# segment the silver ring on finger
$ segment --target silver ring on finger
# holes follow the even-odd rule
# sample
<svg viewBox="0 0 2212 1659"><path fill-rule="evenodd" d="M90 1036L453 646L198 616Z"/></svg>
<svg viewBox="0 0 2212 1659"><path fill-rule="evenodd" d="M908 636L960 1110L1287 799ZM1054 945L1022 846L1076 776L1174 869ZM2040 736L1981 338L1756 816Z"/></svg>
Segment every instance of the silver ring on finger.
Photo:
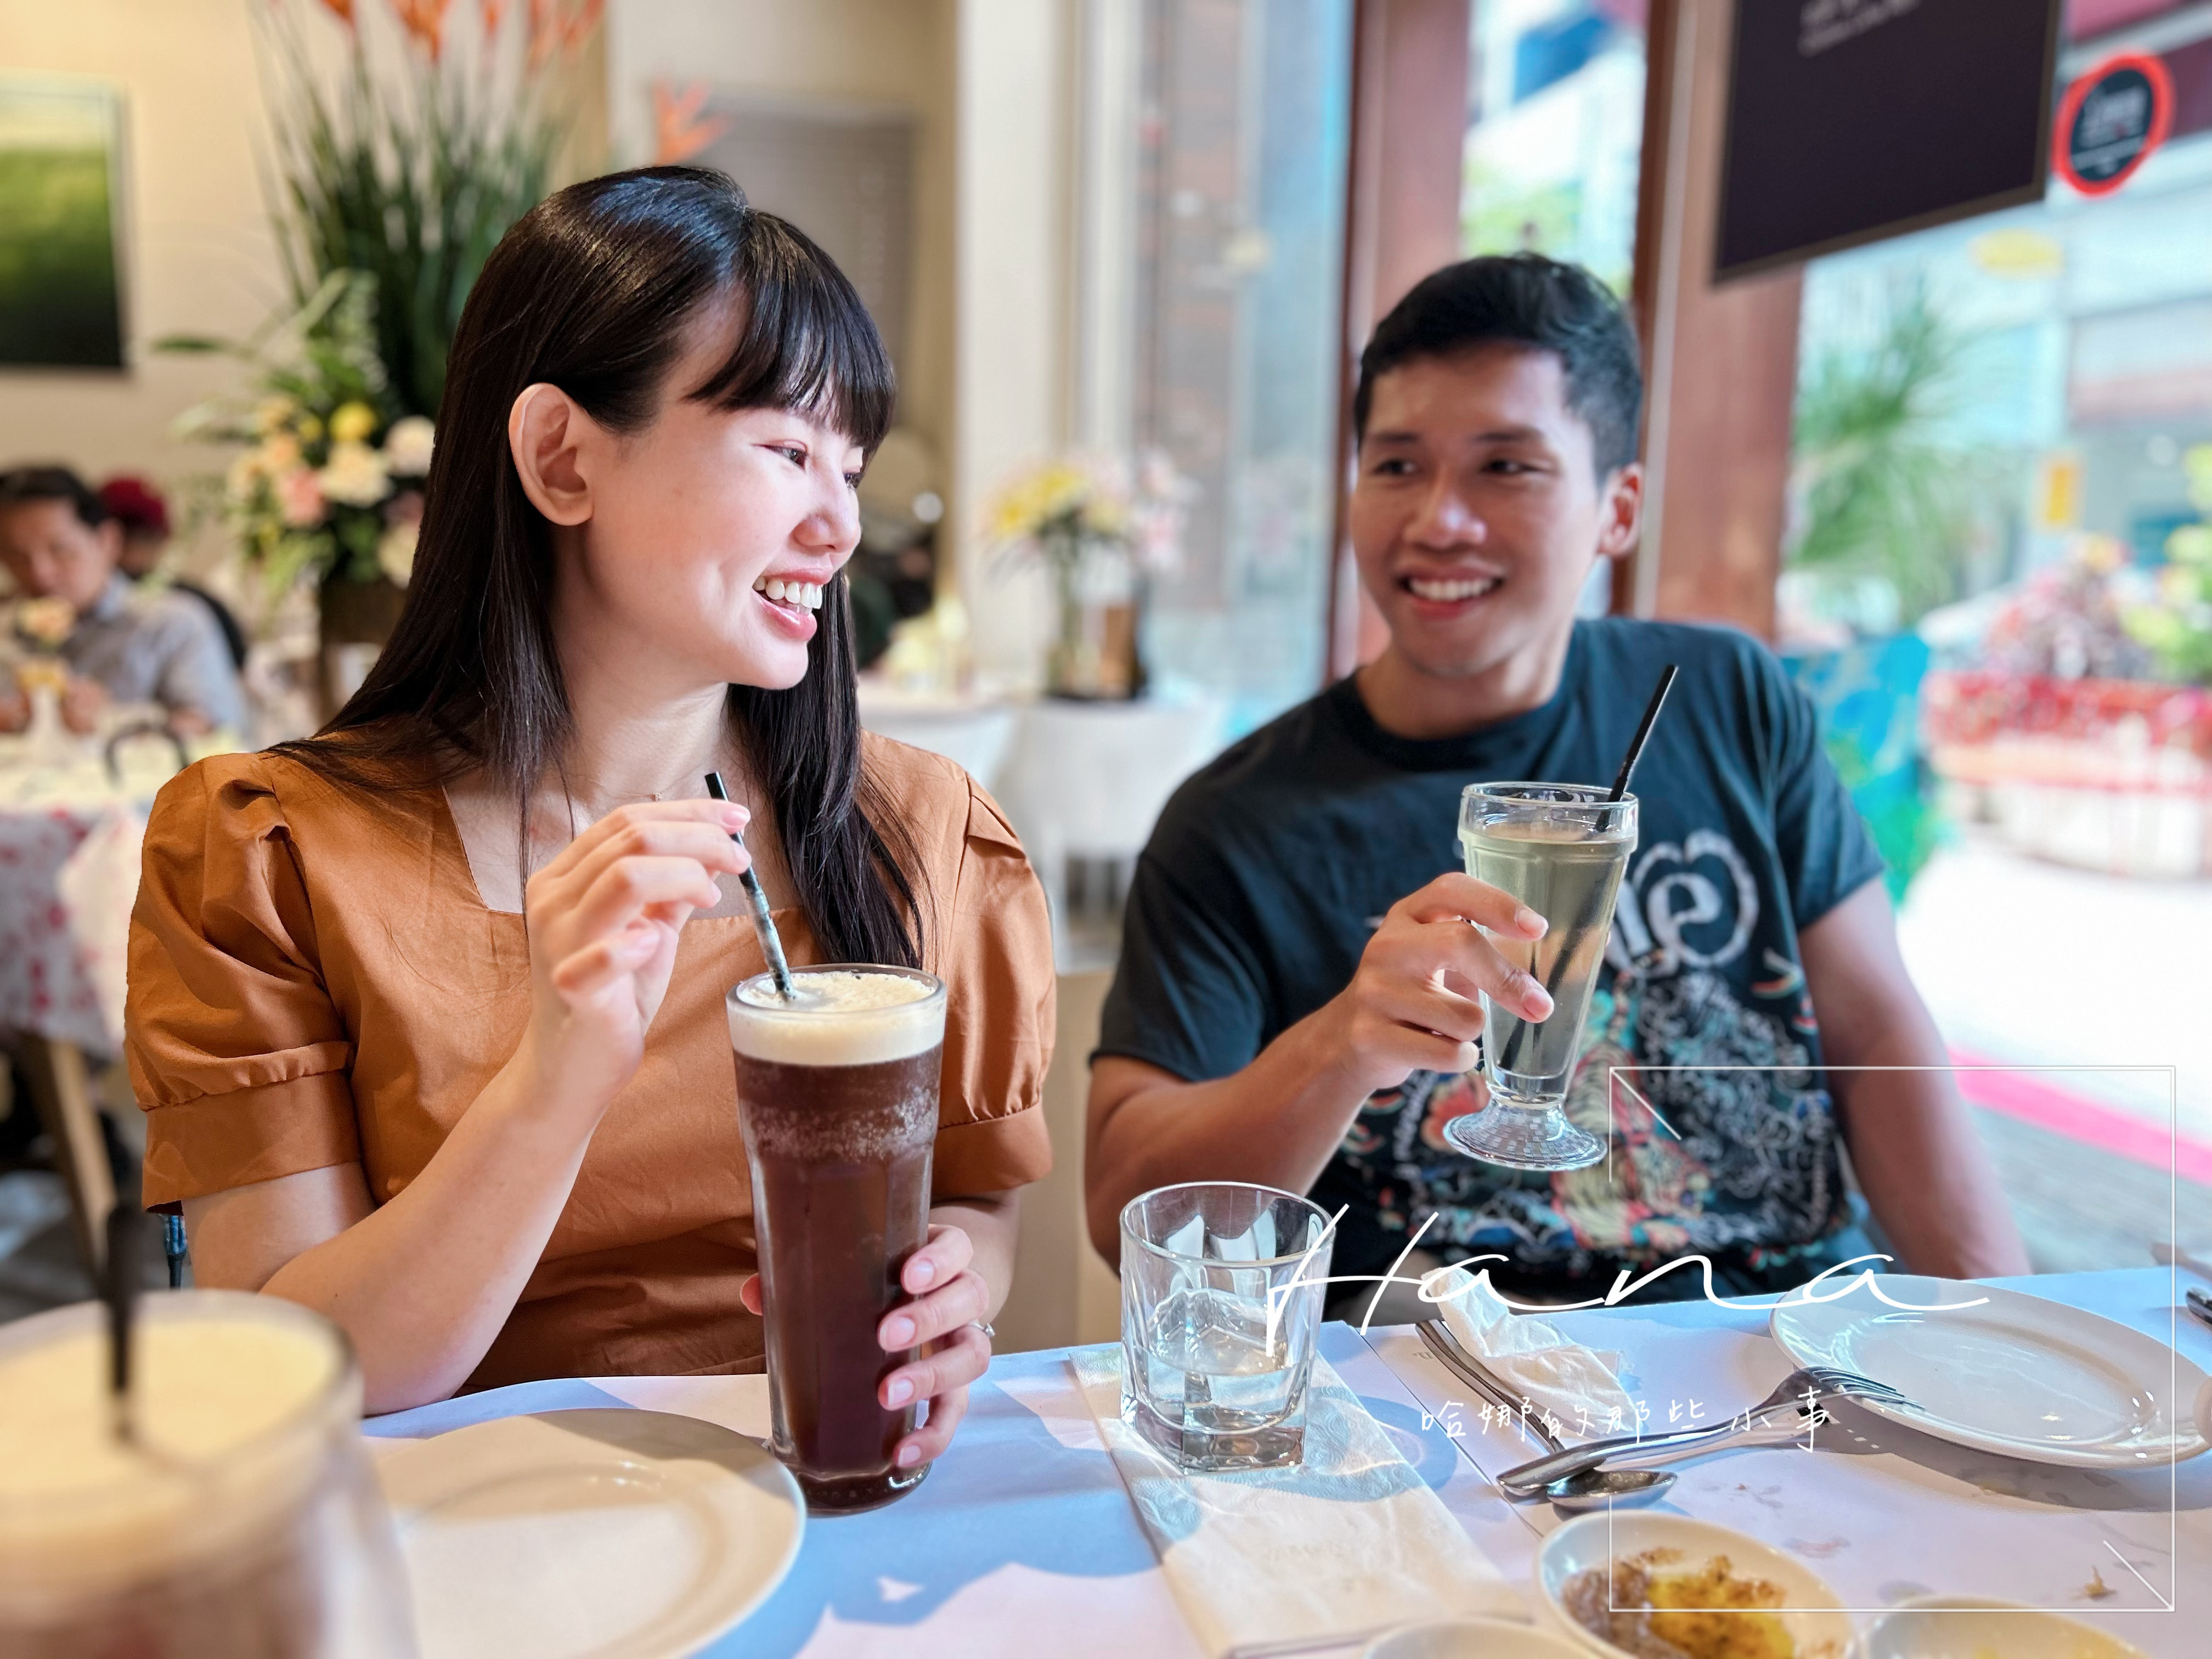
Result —
<svg viewBox="0 0 2212 1659"><path fill-rule="evenodd" d="M994 1327L988 1321L977 1319L968 1322L974 1327L979 1329L988 1341L995 1341L995 1332Z"/></svg>

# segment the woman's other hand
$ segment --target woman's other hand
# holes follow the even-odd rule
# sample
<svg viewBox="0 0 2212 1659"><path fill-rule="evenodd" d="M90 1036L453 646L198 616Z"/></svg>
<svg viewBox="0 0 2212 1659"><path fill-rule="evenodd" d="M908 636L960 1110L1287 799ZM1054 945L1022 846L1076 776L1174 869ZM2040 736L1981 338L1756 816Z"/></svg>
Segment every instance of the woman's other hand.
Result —
<svg viewBox="0 0 2212 1659"><path fill-rule="evenodd" d="M895 1306L878 1324L878 1344L888 1355L902 1355L920 1349L918 1357L890 1370L878 1385L878 1403L892 1412L922 1400L929 1403L927 1422L897 1443L895 1466L904 1470L933 1461L944 1452L967 1410L969 1384L985 1373L992 1354L991 1340L981 1325L990 1310L992 1290L981 1274L973 1269L974 1245L966 1230L956 1224L933 1224L924 1245L903 1264L900 1283L911 1299ZM756 1315L763 1313L761 1279L753 1275L740 1286L741 1301Z"/></svg>
<svg viewBox="0 0 2212 1659"><path fill-rule="evenodd" d="M729 837L749 820L744 807L703 799L625 805L593 824L527 881L526 893L532 975L532 1013L522 1046L540 1088L592 1112L602 1111L635 1072L647 1030L666 993L681 927L692 913L720 902L717 874L736 874L749 863L744 849Z"/></svg>

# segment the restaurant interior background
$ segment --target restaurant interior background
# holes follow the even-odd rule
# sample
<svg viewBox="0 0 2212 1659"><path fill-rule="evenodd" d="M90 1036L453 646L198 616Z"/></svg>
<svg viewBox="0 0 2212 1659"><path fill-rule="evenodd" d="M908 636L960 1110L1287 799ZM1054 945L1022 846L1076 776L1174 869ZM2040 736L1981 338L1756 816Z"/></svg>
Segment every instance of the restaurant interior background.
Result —
<svg viewBox="0 0 2212 1659"><path fill-rule="evenodd" d="M396 94L450 73L490 123L543 122L551 183L659 157L712 163L816 236L854 277L898 360L901 425L869 476L855 603L871 653L866 722L958 757L1006 803L1054 898L1062 968L1060 1048L1048 1095L1059 1167L1026 1206L1024 1264L1000 1347L1097 1340L1115 1329L1115 1283L1085 1242L1079 1194L1084 1065L1111 963L1119 888L1162 800L1184 773L1376 648L1340 543L1346 375L1366 330L1420 274L1462 253L1532 247L1585 262L1631 298L1650 360L1653 519L1637 556L1588 607L1734 623L1771 640L1820 706L1833 753L1890 860L1907 957L1962 1063L1962 1079L2042 1270L2140 1265L2175 1210L2201 1245L2212 1228L2212 3L2069 0L2058 88L2124 51L2159 58L2172 94L2165 142L2116 191L2089 196L2054 174L2043 198L1717 283L1711 275L1732 7L1720 0L552 0L510 8L491 37L477 0L72 0L0 17L0 457L149 478L176 506L172 567L225 597L250 629L255 745L301 732L365 669L411 544L382 533L272 584L285 526L254 544L238 479L271 434L225 443L191 411L252 400L313 280L289 268L271 212L302 85L338 88L354 63ZM136 1127L114 1052L112 945L134 881L131 789L65 812L26 786L0 805L0 1018L33 1054L0 1133L0 1318L86 1296L67 1197L98 1188L99 1141ZM19 313L70 212L101 279L70 291L93 323L68 335ZM84 199L39 190L58 155L83 166ZM1060 535L1087 494L1107 534ZM262 362L181 345L259 339Z"/></svg>

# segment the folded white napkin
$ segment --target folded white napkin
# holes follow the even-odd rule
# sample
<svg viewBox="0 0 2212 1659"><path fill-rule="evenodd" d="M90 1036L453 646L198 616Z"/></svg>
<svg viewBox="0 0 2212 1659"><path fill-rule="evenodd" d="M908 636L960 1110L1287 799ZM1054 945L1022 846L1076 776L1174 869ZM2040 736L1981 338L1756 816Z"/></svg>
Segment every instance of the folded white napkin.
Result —
<svg viewBox="0 0 2212 1659"><path fill-rule="evenodd" d="M1121 1419L1122 1352L1117 1345L1077 1349L1070 1355L1079 1383L1121 1474L1178 1603L1202 1645L1213 1656L1264 1644L1339 1637L1346 1641L1400 1624L1477 1614L1527 1619L1522 1599L1400 1455L1386 1433L1324 1361L1316 1358L1310 1387L1304 1463L1289 1468L1222 1474L1184 1473Z"/></svg>
<svg viewBox="0 0 2212 1659"><path fill-rule="evenodd" d="M1548 1412L1560 1425L1557 1437L1570 1441L1637 1429L1635 1404L1617 1376L1621 1357L1617 1352L1585 1348L1567 1337L1556 1325L1536 1316L1516 1313L1464 1268L1449 1267L1427 1276L1425 1294L1438 1299L1438 1314L1454 1337L1518 1397L1525 1397L1532 1411Z"/></svg>

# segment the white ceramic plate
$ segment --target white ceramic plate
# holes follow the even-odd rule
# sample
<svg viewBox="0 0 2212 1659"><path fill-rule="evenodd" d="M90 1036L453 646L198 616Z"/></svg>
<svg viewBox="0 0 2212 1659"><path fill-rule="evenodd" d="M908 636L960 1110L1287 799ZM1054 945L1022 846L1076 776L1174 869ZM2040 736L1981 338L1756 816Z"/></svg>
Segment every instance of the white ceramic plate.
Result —
<svg viewBox="0 0 2212 1659"><path fill-rule="evenodd" d="M1467 1618L1406 1626L1387 1633L1361 1650L1360 1659L1583 1659L1584 1650L1564 1637L1524 1624L1486 1618Z"/></svg>
<svg viewBox="0 0 2212 1659"><path fill-rule="evenodd" d="M2051 1300L1990 1285L1914 1276L1881 1275L1874 1281L1896 1302L1927 1307L1987 1297L1980 1305L1919 1313L1889 1306L1863 1288L1828 1303L1778 1303L1770 1319L1773 1338L1796 1364L1839 1367L1888 1384L1915 1403L1915 1411L1858 1402L1880 1415L1960 1445L2039 1462L2100 1468L2139 1468L2193 1457L2209 1448L2194 1419L2205 1372L2162 1342L2118 1322Z"/></svg>
<svg viewBox="0 0 2212 1659"><path fill-rule="evenodd" d="M2148 1659L2141 1650L2094 1627L2060 1615L1996 1601L1930 1595L1911 1599L1877 1619L1863 1635L1856 1659Z"/></svg>
<svg viewBox="0 0 2212 1659"><path fill-rule="evenodd" d="M1584 1514L1556 1529L1540 1545L1535 1565L1536 1584L1553 1619L1590 1653L1617 1659L1622 1651L1575 1622L1561 1598L1566 1583L1583 1571L1661 1547L1678 1551L1680 1570L1695 1571L1717 1556L1726 1556L1736 1575L1765 1579L1781 1586L1786 1600L1778 1614L1800 1659L1846 1659L1853 1637L1853 1625L1830 1586L1796 1559L1746 1534L1686 1517L1641 1510Z"/></svg>
<svg viewBox="0 0 2212 1659"><path fill-rule="evenodd" d="M611 1408L552 1412L474 1425L410 1445L379 1460L376 1474L395 1512L412 1592L421 1659L459 1659L490 1653L529 1654L535 1659L647 1659L690 1652L732 1627L763 1601L787 1573L799 1549L805 1511L796 1482L760 1445L716 1425L673 1414Z"/></svg>

